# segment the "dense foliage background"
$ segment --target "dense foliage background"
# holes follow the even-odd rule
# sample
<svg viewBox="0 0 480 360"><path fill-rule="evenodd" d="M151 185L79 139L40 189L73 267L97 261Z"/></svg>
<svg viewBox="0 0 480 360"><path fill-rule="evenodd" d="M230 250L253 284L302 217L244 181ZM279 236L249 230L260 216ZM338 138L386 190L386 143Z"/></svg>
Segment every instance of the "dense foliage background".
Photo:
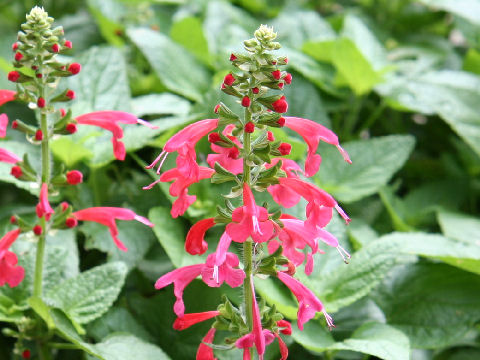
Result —
<svg viewBox="0 0 480 360"><path fill-rule="evenodd" d="M335 148L321 147L323 162L314 182L335 196L353 220L347 228L338 218L329 228L354 255L347 266L334 250L318 256L314 273L308 279L300 269L296 274L318 295L334 318L337 328L329 333L322 319L309 322L303 333L295 329L290 344L291 359L368 359L479 359L480 278L480 0L403 0L283 1L261 0L215 1L70 0L20 1L2 0L0 6L0 88L13 88L6 78L12 58L11 45L26 14L34 4L43 5L74 44L72 55L83 66L81 73L63 84L76 90L77 98L72 104L74 115L96 110L114 109L132 112L160 126L158 130L132 126L124 129L128 156L124 162L114 161L109 134L83 129L72 137L53 141L53 156L84 172L88 181L61 194L77 208L102 205L128 207L156 223L153 232L142 224L119 223L120 237L130 250L124 254L113 245L106 228L93 223L51 235L47 248L45 295L73 320L76 328L59 312L59 333L89 353L107 349L114 359L193 359L197 347L210 324L202 324L181 332L173 330L173 289L154 291L153 281L172 268L205 260L183 252L184 235L194 221L214 214L222 189L205 181L194 186L198 199L183 219L171 219L168 185L142 191L157 176L142 167L153 159L167 139L182 126L197 119L213 117L213 109L220 99L235 107L218 89L224 75L231 70L228 59L231 51L241 51L243 43L262 22L275 27L295 81L285 90L290 106L288 114L312 119L333 129L352 158L353 166L344 163ZM33 256L31 250L32 239L24 238L15 245L28 276L18 288L0 287L0 321L5 329L33 305L26 302L32 283ZM10 213L34 216L32 190L9 175L10 166L0 163L0 234L6 233ZM186 305L190 312L212 310L224 292L240 297L239 290L209 288L198 280L186 289ZM272 281L258 288L268 303L275 302L288 319L296 318L296 302L286 290ZM35 158L36 150L22 141L21 134L10 131L0 146ZM20 104L10 103L1 108L12 119L34 122L33 113ZM0 359L10 359L13 342L11 338L0 334ZM294 137L291 158L302 162L307 146ZM83 359L85 355L76 350L59 350L57 359ZM198 145L202 162L209 150L206 140ZM219 359L237 359L240 353L218 353ZM216 244L220 231L210 231L209 244ZM79 276L80 272L105 263L109 264ZM266 358L279 358L274 345ZM300 206L293 214L303 217ZM75 330L85 334L82 340Z"/></svg>

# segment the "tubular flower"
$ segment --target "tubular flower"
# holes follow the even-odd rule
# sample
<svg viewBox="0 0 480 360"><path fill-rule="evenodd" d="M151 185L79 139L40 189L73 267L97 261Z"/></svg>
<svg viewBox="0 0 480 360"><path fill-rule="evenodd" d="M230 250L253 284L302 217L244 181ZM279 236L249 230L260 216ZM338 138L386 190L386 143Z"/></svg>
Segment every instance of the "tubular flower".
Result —
<svg viewBox="0 0 480 360"><path fill-rule="evenodd" d="M301 196L289 187L280 184L276 184L268 187L267 189L268 191L276 202L287 208L289 208L297 204L300 200ZM281 169L285 172L288 178L294 178L299 179L297 173L303 173L303 171L298 164L294 160L286 159L274 158L271 163L266 165L267 169L275 165L280 161L282 161Z"/></svg>
<svg viewBox="0 0 480 360"><path fill-rule="evenodd" d="M232 223L229 223L226 227L226 231L233 240L237 242L245 242L250 235L255 242L264 242L272 239L274 226L268 217L268 213L266 209L256 205L252 192L249 186L245 183L243 187L243 198L244 206L235 209L232 214Z"/></svg>
<svg viewBox="0 0 480 360"><path fill-rule="evenodd" d="M115 221L116 219L123 220L135 220L153 228L154 225L146 218L138 215L133 211L129 209L114 207L93 207L91 208L83 209L72 213L73 217L81 221L91 221L96 222L108 227L115 244L120 250L124 251L128 250L118 237L119 232Z"/></svg>
<svg viewBox="0 0 480 360"><path fill-rule="evenodd" d="M12 164L16 164L18 162L22 159L13 153L5 149L1 148L0 149L0 162L4 162Z"/></svg>
<svg viewBox="0 0 480 360"><path fill-rule="evenodd" d="M7 284L11 287L16 287L23 279L25 273L23 267L17 266L18 260L16 254L8 250L9 248L17 238L20 233L20 229L10 231L4 235L0 241L0 286Z"/></svg>
<svg viewBox="0 0 480 360"><path fill-rule="evenodd" d="M209 154L207 157L207 162L213 169L216 162L224 168L232 173L236 175L243 172L243 159L238 159L239 153L238 148L234 146L230 148L221 147L212 143L211 146L212 150L218 154ZM239 147L241 148L241 144L235 136L232 136L232 132L236 125L231 124L226 126L222 134L226 136Z"/></svg>
<svg viewBox="0 0 480 360"><path fill-rule="evenodd" d="M45 216L46 220L48 221L54 212L48 200L48 185L44 182L41 187L40 195L39 198L39 202L36 207L36 212L38 217L40 218L44 216Z"/></svg>
<svg viewBox="0 0 480 360"><path fill-rule="evenodd" d="M14 91L8 90L4 90L0 89L0 106L1 106L7 102L12 101L15 99L16 92Z"/></svg>
<svg viewBox="0 0 480 360"><path fill-rule="evenodd" d="M198 179L200 171L198 164L196 162L196 157L195 146L198 141L207 134L217 128L218 124L218 119L206 119L194 123L186 127L171 137L165 145L163 150L153 163L146 167L148 169L153 168L156 164L160 162L156 173L159 174L163 163L169 153L178 152L178 156L176 161L178 169L185 178L193 178Z"/></svg>
<svg viewBox="0 0 480 360"><path fill-rule="evenodd" d="M182 317L178 317L175 321L173 325L174 329L179 331L184 330L196 324L210 319L221 314L219 311L206 311L208 312L194 313L186 314Z"/></svg>
<svg viewBox="0 0 480 360"><path fill-rule="evenodd" d="M214 218L209 218L201 220L192 226L186 236L185 249L189 254L194 255L200 255L204 253L208 249L208 245L204 239L206 231L215 225Z"/></svg>
<svg viewBox="0 0 480 360"><path fill-rule="evenodd" d="M330 328L334 326L332 319L326 312L322 303L313 293L313 292L300 282L292 277L282 272L278 272L277 275L280 280L289 288L297 299L299 304L297 315L297 324L299 329L303 331L303 325L315 316L316 312L322 312L326 318L327 324Z"/></svg>
<svg viewBox="0 0 480 360"><path fill-rule="evenodd" d="M288 187L308 201L306 209L307 220L305 222L305 226L311 229L315 229L317 226L321 228L325 227L331 219L332 215L332 210L334 207L337 211L344 219L347 224L350 222L350 218L346 214L333 197L323 190L310 183L299 179L289 178L280 178L279 181L281 185Z"/></svg>
<svg viewBox="0 0 480 360"><path fill-rule="evenodd" d="M6 135L6 131L8 126L8 122L9 120L6 114L0 114L0 138L4 138Z"/></svg>
<svg viewBox="0 0 480 360"><path fill-rule="evenodd" d="M220 287L225 281L230 287L234 288L242 285L246 275L243 270L238 268L239 262L238 256L227 251L223 262L219 264L216 263L216 255L214 252L207 257L207 260L201 274L204 282L210 287Z"/></svg>
<svg viewBox="0 0 480 360"><path fill-rule="evenodd" d="M100 127L111 132L113 136L111 140L112 142L115 158L119 160L124 160L126 155L125 145L118 139L123 138L123 130L118 123L131 124L136 124L136 123L144 125L153 129L157 128L157 127L143 120L137 118L135 115L120 111L99 111L95 112L89 113L76 117L77 124L87 125L91 125Z"/></svg>
<svg viewBox="0 0 480 360"><path fill-rule="evenodd" d="M305 163L305 173L307 177L311 177L318 171L321 161L321 156L316 153L320 140L336 146L346 162L351 163L348 153L339 145L338 137L330 130L323 126L313 121L306 119L295 117L285 117L285 126L301 135L307 144L308 146L308 154Z"/></svg>
<svg viewBox="0 0 480 360"><path fill-rule="evenodd" d="M205 344L212 344L213 342L216 330L215 328L211 328L207 333L206 336L202 339L202 343L199 345L196 356L196 360L217 360L214 356L213 349L209 346Z"/></svg>

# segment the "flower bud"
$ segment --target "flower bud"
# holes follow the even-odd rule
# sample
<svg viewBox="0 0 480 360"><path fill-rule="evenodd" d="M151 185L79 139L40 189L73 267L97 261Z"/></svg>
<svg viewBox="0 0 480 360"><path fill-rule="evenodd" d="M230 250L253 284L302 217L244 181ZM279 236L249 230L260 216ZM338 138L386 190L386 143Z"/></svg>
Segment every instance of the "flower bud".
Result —
<svg viewBox="0 0 480 360"><path fill-rule="evenodd" d="M230 61L235 61L237 58L233 53L230 55Z"/></svg>
<svg viewBox="0 0 480 360"><path fill-rule="evenodd" d="M281 76L281 72L280 70L276 70L271 73L273 77L275 80L279 80Z"/></svg>
<svg viewBox="0 0 480 360"><path fill-rule="evenodd" d="M282 96L281 98L271 104L275 112L279 113L283 113L287 112L288 108L288 104L285 98L285 96Z"/></svg>
<svg viewBox="0 0 480 360"><path fill-rule="evenodd" d="M17 217L14 215L13 214L10 218L10 223L12 224L16 224L17 222Z"/></svg>
<svg viewBox="0 0 480 360"><path fill-rule="evenodd" d="M252 87L252 93L254 94L258 94L259 92L259 88L258 87L254 87L253 89Z"/></svg>
<svg viewBox="0 0 480 360"><path fill-rule="evenodd" d="M12 51L14 51L14 52L18 49L18 45L19 46L17 42L16 42L12 44Z"/></svg>
<svg viewBox="0 0 480 360"><path fill-rule="evenodd" d="M17 129L18 127L18 121L16 120L14 120L11 125L12 129Z"/></svg>
<svg viewBox="0 0 480 360"><path fill-rule="evenodd" d="M281 117L277 120L277 124L281 127L283 127L285 124L285 118Z"/></svg>
<svg viewBox="0 0 480 360"><path fill-rule="evenodd" d="M64 201L65 202L63 202L60 204L62 209L62 212L66 211L68 209L69 205L68 203Z"/></svg>
<svg viewBox="0 0 480 360"><path fill-rule="evenodd" d="M236 147L232 147L229 152L228 155L229 158L233 159L237 159L240 153L238 148Z"/></svg>
<svg viewBox="0 0 480 360"><path fill-rule="evenodd" d="M220 141L221 139L220 135L216 132L215 132L208 134L208 141L211 143L215 143Z"/></svg>
<svg viewBox="0 0 480 360"><path fill-rule="evenodd" d="M25 349L22 353L22 358L25 359L30 359L31 355L31 353L29 349Z"/></svg>
<svg viewBox="0 0 480 360"><path fill-rule="evenodd" d="M235 77L231 74L227 74L224 79L224 84L229 85L227 86L231 86L235 81Z"/></svg>
<svg viewBox="0 0 480 360"><path fill-rule="evenodd" d="M45 99L43 97L39 97L37 101L37 106L40 108L44 108L45 106Z"/></svg>
<svg viewBox="0 0 480 360"><path fill-rule="evenodd" d="M267 137L268 141L272 142L276 140L275 139L274 135L271 131L267 131Z"/></svg>
<svg viewBox="0 0 480 360"><path fill-rule="evenodd" d="M43 133L41 129L38 129L35 134L35 140L40 141L44 140L43 139Z"/></svg>
<svg viewBox="0 0 480 360"><path fill-rule="evenodd" d="M66 113L66 110L62 108L59 109L59 110L61 117L65 117Z"/></svg>
<svg viewBox="0 0 480 360"><path fill-rule="evenodd" d="M72 90L68 90L65 95L68 98L72 100L75 98L75 92Z"/></svg>
<svg viewBox="0 0 480 360"><path fill-rule="evenodd" d="M75 185L83 182L83 175L80 171L76 170L72 170L72 171L67 172L66 176L68 184L73 185Z"/></svg>
<svg viewBox="0 0 480 360"><path fill-rule="evenodd" d="M247 133L253 133L255 129L255 124L253 122L249 122L245 125L244 130Z"/></svg>
<svg viewBox="0 0 480 360"><path fill-rule="evenodd" d="M218 113L218 112L220 108L220 104L217 104L214 109L214 112L217 113Z"/></svg>
<svg viewBox="0 0 480 360"><path fill-rule="evenodd" d="M71 49L73 46L72 42L68 40L66 40L64 44L64 47Z"/></svg>
<svg viewBox="0 0 480 360"><path fill-rule="evenodd" d="M78 63L73 63L68 66L68 71L73 75L77 74L79 73L81 69L81 65Z"/></svg>
<svg viewBox="0 0 480 360"><path fill-rule="evenodd" d="M60 48L58 44L56 43L52 45L51 49L54 53L58 53L60 50Z"/></svg>
<svg viewBox="0 0 480 360"><path fill-rule="evenodd" d="M72 123L68 123L65 128L68 133L73 134L78 131L77 130L76 124Z"/></svg>
<svg viewBox="0 0 480 360"><path fill-rule="evenodd" d="M40 236L42 234L43 230L42 226L38 225L36 225L33 227L33 231L35 235Z"/></svg>
<svg viewBox="0 0 480 360"><path fill-rule="evenodd" d="M279 89L283 89L284 85L284 83L282 82L280 82L277 84Z"/></svg>
<svg viewBox="0 0 480 360"><path fill-rule="evenodd" d="M245 96L242 98L241 105L245 107L249 107L251 102L250 98L247 96Z"/></svg>
<svg viewBox="0 0 480 360"><path fill-rule="evenodd" d="M278 146L278 151L279 151L281 155L289 155L291 152L292 147L291 144L287 143L281 143L279 147Z"/></svg>
<svg viewBox="0 0 480 360"><path fill-rule="evenodd" d="M18 179L19 178L23 175L23 172L20 166L13 166L11 169L11 175Z"/></svg>
<svg viewBox="0 0 480 360"><path fill-rule="evenodd" d="M8 74L8 80L12 82L17 82L20 77L20 73L17 71L10 71Z"/></svg>
<svg viewBox="0 0 480 360"><path fill-rule="evenodd" d="M289 73L287 73L287 74L284 78L285 83L287 84L291 84L292 79L292 75Z"/></svg>
<svg viewBox="0 0 480 360"><path fill-rule="evenodd" d="M76 218L70 217L72 218L68 218L65 220L65 224L68 228L72 228L78 225L78 222Z"/></svg>
<svg viewBox="0 0 480 360"><path fill-rule="evenodd" d="M41 78L44 76L40 73L37 73L36 76L37 78Z"/></svg>
<svg viewBox="0 0 480 360"><path fill-rule="evenodd" d="M16 61L21 61L21 60L24 56L22 53L18 52L17 51L14 57Z"/></svg>

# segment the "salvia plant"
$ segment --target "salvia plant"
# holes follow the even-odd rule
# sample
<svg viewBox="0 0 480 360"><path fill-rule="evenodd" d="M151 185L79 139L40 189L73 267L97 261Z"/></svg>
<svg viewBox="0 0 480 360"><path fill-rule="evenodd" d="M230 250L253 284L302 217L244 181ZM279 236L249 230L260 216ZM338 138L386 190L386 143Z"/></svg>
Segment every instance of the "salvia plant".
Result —
<svg viewBox="0 0 480 360"><path fill-rule="evenodd" d="M273 55L280 47L273 29L263 25L255 32L254 38L244 41L245 54L231 53L230 60L235 70L226 75L221 86L222 91L238 99L243 111L240 115L221 102L213 109L218 118L201 120L190 125L178 132L167 141L160 155L147 168L158 166L157 175L161 172L162 165L169 153L177 153L176 167L163 172L157 180L144 189L149 189L159 182L172 182L169 193L176 198L171 211L173 218L182 215L197 198L188 193L189 186L203 179L210 179L212 184L232 183L231 191L224 195L225 207L218 206L216 217L201 220L192 226L186 237L185 250L192 255L201 255L207 251L208 245L204 238L207 231L214 226L226 226L215 251L209 254L205 262L176 269L160 277L155 285L157 290L173 284L176 300L173 310L177 317L172 327L180 331L200 322L216 318L198 349L197 359L214 359L214 349L243 349L243 359L251 359L255 351L262 360L266 346L278 339L282 360L287 358L288 350L280 334L291 335L291 326L277 310L275 304L268 305L263 301L257 301L254 279L273 277L284 283L298 300L298 328L302 330L304 324L319 313L323 313L328 327L334 327L333 319L327 314L321 301L294 276L297 267L303 264L305 273L310 275L314 266L314 254L319 253L319 240L337 249L346 262L350 256L333 235L324 229L331 220L335 209L348 224L349 218L331 195L301 177L312 177L319 169L321 158L317 151L320 140L336 146L347 162L351 162L349 156L339 144L337 136L333 132L319 124L307 119L283 116L288 111L288 102L281 90L292 82L292 75L280 69L289 62L287 57ZM217 308L203 313L187 313L182 296L187 285L199 276L210 287L218 287L225 283L232 287L243 287L243 304L236 305L225 296ZM291 144L277 141L271 129L285 127L298 133L309 146L304 169L292 160L285 158L292 150ZM213 153L206 158L209 167L198 165L195 147L198 141L207 134ZM279 205L289 209L302 199L306 200L305 221L283 212ZM258 205L254 193L267 191L275 202ZM232 241L242 245L240 260L232 245ZM215 341L217 331L222 332L223 344Z"/></svg>

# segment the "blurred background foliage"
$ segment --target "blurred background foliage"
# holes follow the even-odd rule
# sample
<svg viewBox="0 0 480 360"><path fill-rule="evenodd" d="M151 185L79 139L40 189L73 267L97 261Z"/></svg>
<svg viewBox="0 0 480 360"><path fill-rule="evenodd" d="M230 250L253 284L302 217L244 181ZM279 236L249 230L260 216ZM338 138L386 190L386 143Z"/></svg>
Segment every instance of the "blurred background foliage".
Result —
<svg viewBox="0 0 480 360"><path fill-rule="evenodd" d="M93 223L53 235L48 247L47 297L59 300L63 290L56 285L94 267L101 274L97 285L112 295L112 299L88 299L96 304L95 316L74 317L75 304L58 306L86 333L82 339L62 312L55 316L59 334L92 355L104 351L106 359L191 359L210 324L201 324L182 332L173 331L173 290L154 291L153 281L174 267L201 262L205 257L192 257L183 251L184 236L193 222L215 213L215 207L228 188L203 182L194 186L198 199L183 218L171 219L168 183L147 191L140 189L157 177L144 169L174 132L193 121L214 116L213 108L220 100L240 109L218 90L222 77L231 70L229 54L242 49L242 44L262 22L275 27L294 80L285 90L290 107L288 115L309 118L335 130L354 163L346 165L334 148L320 147L323 163L313 181L336 197L353 220L347 228L337 219L328 227L354 256L347 266L333 249L317 256L315 272L307 278L299 268L297 275L321 298L338 326L330 333L320 319L309 322L303 333L295 329L289 344L292 359L419 359L451 360L480 358L479 336L480 300L480 0L392 0L294 1L252 0L222 1L67 0L23 1L0 0L0 88L14 88L6 79L12 57L11 45L26 14L34 5L43 5L74 45L71 57L82 64L82 72L62 85L76 90L77 98L71 105L74 115L96 110L111 109L129 111L157 125L159 129L125 126L125 143L129 154L124 162L114 161L108 134L88 129L52 142L54 157L85 173L87 181L60 194L78 209L90 206L125 206L147 216L157 225L152 230L129 223L119 223L120 237L130 250L123 254L113 245L106 229ZM11 213L34 216L32 190L9 175L9 165L0 164L0 231L5 233ZM240 290L210 289L198 280L186 289L186 304L189 312L215 309L223 293L238 299ZM15 289L0 288L0 321L9 322L32 305L25 301L32 280ZM271 279L258 285L261 295L293 321L296 316L296 303L287 291ZM20 134L10 130L0 146L35 158L36 148L25 143ZM13 119L34 122L33 113L17 102L1 107ZM23 265L32 272L31 239L25 238L16 245ZM292 159L304 160L306 147L294 134L275 133L293 143ZM0 359L11 358L12 340L0 334ZM85 359L85 352L59 349L57 359ZM197 146L200 161L204 162L209 149L205 139ZM210 248L214 248L221 231L209 231ZM240 353L218 352L218 359L237 359ZM274 344L266 355L268 359L280 358ZM290 213L303 218L302 205Z"/></svg>

